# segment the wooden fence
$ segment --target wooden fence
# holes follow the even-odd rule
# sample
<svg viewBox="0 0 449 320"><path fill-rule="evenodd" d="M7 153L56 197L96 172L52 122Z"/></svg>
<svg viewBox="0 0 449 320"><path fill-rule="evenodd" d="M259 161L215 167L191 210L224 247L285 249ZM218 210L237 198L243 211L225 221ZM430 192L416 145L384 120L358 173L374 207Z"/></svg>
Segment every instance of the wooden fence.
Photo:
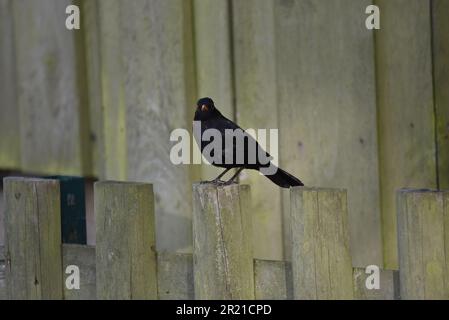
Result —
<svg viewBox="0 0 449 320"><path fill-rule="evenodd" d="M104 181L96 183L94 189L97 245L93 246L62 243L60 185L59 180L11 177L4 179L5 205L5 247L0 254L0 272L5 272L5 279L0 276L0 297L11 299L396 299L449 299L449 242L449 193L426 190L401 190L397 192L400 271L380 270L379 287L371 290L366 285L368 275L363 268L353 268L351 261L346 190L296 187L290 191L291 210L290 215L292 239L291 261L275 261L255 259L251 242L253 232L261 232L253 227L254 215L250 187L246 185L219 186L207 184L193 184L193 254L157 251L155 245L155 218L153 185L142 183ZM79 268L80 289L70 289L70 269L73 265Z"/></svg>
<svg viewBox="0 0 449 320"><path fill-rule="evenodd" d="M196 99L201 96L212 96L222 112L245 128L280 128L279 164L308 184L348 189L347 206L352 262L355 267L377 264L393 270L398 267L395 189L406 187L448 188L449 184L449 62L447 58L449 43L448 0L152 0L0 0L0 169L37 174L92 176L102 180L108 179L154 183L158 251L192 253L192 182L215 175L215 169L205 166L175 166L169 160L169 133L176 128L190 128ZM255 214L253 240L254 257L264 260L290 260L291 247L289 194L251 172L241 175L241 182L251 186ZM66 6L73 3L81 8L81 29L70 31L65 28ZM381 14L381 29L374 31L365 29L366 6L378 4Z"/></svg>

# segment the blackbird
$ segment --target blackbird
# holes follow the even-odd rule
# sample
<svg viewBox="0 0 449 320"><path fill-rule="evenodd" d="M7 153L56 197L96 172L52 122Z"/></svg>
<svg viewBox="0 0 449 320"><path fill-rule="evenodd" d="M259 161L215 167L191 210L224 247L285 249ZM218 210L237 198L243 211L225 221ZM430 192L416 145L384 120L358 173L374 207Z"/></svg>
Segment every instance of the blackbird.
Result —
<svg viewBox="0 0 449 320"><path fill-rule="evenodd" d="M274 166L271 161L272 157L264 150L260 146L254 139L236 124L232 121L223 116L215 106L211 98L206 97L198 100L194 120L200 122L201 126L201 136L195 133L195 139L204 157L214 166L226 168L217 178L209 182L228 184L233 183L236 178L243 169L252 169L260 171L269 179L277 185L284 188L288 188L294 186L303 186L302 182L294 176L283 170ZM208 145L214 141L213 134L206 140L204 134L208 129L215 129L221 139L221 153L215 154L216 149L212 148ZM238 168L237 172L227 181L222 181L219 179L232 168ZM274 169L269 174L265 174L264 169L270 168ZM233 137L226 142L232 131ZM244 142L238 145L239 140Z"/></svg>

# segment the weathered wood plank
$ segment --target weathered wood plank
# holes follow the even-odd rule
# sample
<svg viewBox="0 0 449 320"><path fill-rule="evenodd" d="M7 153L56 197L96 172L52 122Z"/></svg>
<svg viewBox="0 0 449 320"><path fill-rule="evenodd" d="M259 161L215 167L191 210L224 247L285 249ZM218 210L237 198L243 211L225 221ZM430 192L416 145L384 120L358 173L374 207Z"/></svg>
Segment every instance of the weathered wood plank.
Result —
<svg viewBox="0 0 449 320"><path fill-rule="evenodd" d="M74 45L74 64L75 70L72 70L76 87L74 89L78 99L78 109L76 109L78 123L77 123L79 147L79 157L81 164L81 171L76 175L87 176L94 176L93 161L93 134L91 130L91 126L98 118L94 118L91 122L90 116L94 111L90 110L88 84L87 85L88 75L87 73L90 66L87 63L86 52L85 29L81 30L72 30ZM71 3L79 7L81 12L83 9L82 4L84 0L72 0ZM67 175L71 173L63 173ZM54 173L51 174L58 174L58 172ZM81 19L85 18L83 15Z"/></svg>
<svg viewBox="0 0 449 320"><path fill-rule="evenodd" d="M436 117L437 141L438 180L439 188L445 189L449 189L449 57L449 20L447 17L449 10L449 1L443 0L431 0L433 20L432 18L433 54L434 100L435 105Z"/></svg>
<svg viewBox="0 0 449 320"><path fill-rule="evenodd" d="M63 299L62 277L60 198L59 181L44 179L4 178L5 204L5 250L7 263L6 268L6 284L8 297L12 299Z"/></svg>
<svg viewBox="0 0 449 320"><path fill-rule="evenodd" d="M4 201L3 190L1 186L0 189L0 300L5 300L6 298L6 294L5 273L5 265L4 244L4 214L3 199Z"/></svg>
<svg viewBox="0 0 449 320"><path fill-rule="evenodd" d="M157 269L158 275L158 298L162 300L190 300L194 299L193 263L193 259L192 254L175 253L165 252L157 252L158 265Z"/></svg>
<svg viewBox="0 0 449 320"><path fill-rule="evenodd" d="M252 268L247 265L253 265L252 252L248 250L251 246L245 244L251 241L250 229L245 229L248 219L243 215L247 214L240 201L244 201L238 185L218 186L211 184L193 184L193 199L194 203L193 218L194 250L194 290L196 299L254 299L254 284Z"/></svg>
<svg viewBox="0 0 449 320"><path fill-rule="evenodd" d="M90 135L89 139L91 144L92 160L92 174L96 177L101 178L105 178L105 165L106 161L104 153L104 144L103 140L104 134L103 130L104 128L102 100L101 64L100 57L100 46L101 42L100 35L100 24L98 7L99 5L97 0L81 0L81 15L82 29L81 31L83 35L86 70L86 87L90 126Z"/></svg>
<svg viewBox="0 0 449 320"><path fill-rule="evenodd" d="M162 251L192 252L191 202L186 200L191 198L190 166L174 165L170 159L171 143L160 143L168 140L173 129L190 128L195 104L194 92L190 91L188 82L193 82L194 78L187 70L192 62L187 58L189 54L186 41L190 41L184 29L191 30L192 26L188 24L189 16L189 1L179 0L139 0L124 4L121 11L122 20L127 22L122 29L124 75L126 79L124 90L126 98L127 118L128 179L134 181L151 181L155 184L157 227L157 250Z"/></svg>
<svg viewBox="0 0 449 320"><path fill-rule="evenodd" d="M349 234L347 216L347 202L345 190L295 187L291 189L291 219L293 291L295 299L353 299L352 267L349 244Z"/></svg>
<svg viewBox="0 0 449 320"><path fill-rule="evenodd" d="M100 71L103 114L103 144L101 145L103 156L105 161L100 172L103 179L125 180L127 178L126 139L126 110L123 84L124 80L122 55L122 44L120 40L122 21L120 15L120 10L123 2L119 0L112 0L108 1L99 1L98 6L100 53Z"/></svg>
<svg viewBox="0 0 449 320"><path fill-rule="evenodd" d="M366 17L364 13L371 0L343 0L327 1L302 0L298 1L275 1L277 81L278 98L275 105L278 107L281 167L302 179L305 184L347 189L350 239L354 267L372 264L382 265L382 249L379 206L379 190L377 144L373 33L364 27ZM289 225L289 191L284 193L284 206L285 226ZM284 229L286 236L286 253L290 252L288 226Z"/></svg>
<svg viewBox="0 0 449 320"><path fill-rule="evenodd" d="M230 119L234 119L234 99L233 84L232 63L233 57L231 49L231 36L230 1L203 0L193 0L194 18L195 52L197 91L197 97L211 97L224 115ZM201 178L204 180L212 180L223 170L204 163L201 167Z"/></svg>
<svg viewBox="0 0 449 320"><path fill-rule="evenodd" d="M0 245L0 300L6 300L6 293L5 274L5 265L4 246L2 245Z"/></svg>
<svg viewBox="0 0 449 320"><path fill-rule="evenodd" d="M86 241L88 245L95 245L95 231L96 227L94 207L94 180L87 180L85 185L86 203L86 237Z"/></svg>
<svg viewBox="0 0 449 320"><path fill-rule="evenodd" d="M444 207L444 229L445 235L444 233L445 249L445 258L446 268L444 271L446 278L446 292L449 293L449 230L449 194L446 190L443 195Z"/></svg>
<svg viewBox="0 0 449 320"><path fill-rule="evenodd" d="M447 222L449 192L442 192L423 190L401 189L397 194L398 248L399 258L400 292L402 299L449 299L449 277L447 270L446 244L447 238L445 229Z"/></svg>
<svg viewBox="0 0 449 320"><path fill-rule="evenodd" d="M68 266L73 265L78 266L80 273L80 289L73 289L69 290L65 284L64 287L64 300L96 300L96 262L95 247L91 246L72 244L63 244L62 248L63 260L62 264L63 272L66 272ZM64 273L64 276L64 285L69 274Z"/></svg>
<svg viewBox="0 0 449 320"><path fill-rule="evenodd" d="M354 294L354 298L358 300L399 300L399 276L398 271L394 270L386 270L380 269L379 289L368 289L366 285L367 276L371 275L365 272L365 268L353 268Z"/></svg>
<svg viewBox="0 0 449 320"><path fill-rule="evenodd" d="M165 250L183 252L192 252L191 218L191 202L184 199L191 198L191 174L190 166L175 166L170 159L171 143L160 143L168 140L173 129L180 128L190 128L193 117L196 90L194 80L191 13L191 1L177 0L136 0L125 4L123 1L100 1L99 11L101 26L102 83L104 109L106 177L136 181L151 181L155 184L157 227L157 244L159 252Z"/></svg>
<svg viewBox="0 0 449 320"><path fill-rule="evenodd" d="M17 99L20 121L21 168L29 172L73 175L90 174L89 146L87 125L84 80L84 66L82 58L78 32L65 29L65 7L73 2L69 0L13 1L14 15L14 34L16 53Z"/></svg>
<svg viewBox="0 0 449 320"><path fill-rule="evenodd" d="M397 229L395 191L403 187L427 187L432 188L436 186L436 175L434 113L432 79L431 33L430 8L429 1L425 0L375 0L382 14L381 29L376 32L376 67L378 110L379 158L382 206L382 228L384 248L385 268L394 269L398 268L397 243Z"/></svg>
<svg viewBox="0 0 449 320"><path fill-rule="evenodd" d="M157 295L156 262L155 251L154 204L152 185L140 183L112 182L96 182L94 188L96 223L96 265L97 299L155 299Z"/></svg>
<svg viewBox="0 0 449 320"><path fill-rule="evenodd" d="M4 199L3 186L0 186L0 247L4 246Z"/></svg>
<svg viewBox="0 0 449 320"><path fill-rule="evenodd" d="M291 262L279 261L271 261L254 259L254 266L255 290L255 298L259 300L289 300L293 299L293 283L291 266Z"/></svg>
<svg viewBox="0 0 449 320"><path fill-rule="evenodd" d="M20 148L19 119L19 111L17 107L16 89L16 63L14 43L12 0L0 0L0 84L0 92L0 168L5 169L20 169Z"/></svg>
<svg viewBox="0 0 449 320"><path fill-rule="evenodd" d="M232 2L233 40L235 73L236 117L238 124L243 128L266 129L279 127L276 109L277 103L276 89L275 30L274 13L274 0L249 0L243 1L235 0ZM240 182L251 185L251 192L253 201L254 219L254 229L259 231L253 233L254 257L259 259L280 260L284 258L283 249L281 199L281 193L278 187L255 171L245 170L240 176Z"/></svg>
<svg viewBox="0 0 449 320"><path fill-rule="evenodd" d="M244 275L250 275L249 279L245 279L244 286L245 290L251 290L251 294L247 296L254 300L254 264L253 259L254 255L253 250L252 236L254 228L253 225L253 211L251 189L249 185L239 185L238 194L239 192L239 203L241 215L241 219L240 221L242 230L245 233L242 238L243 242L240 248L242 262L240 264L240 272Z"/></svg>

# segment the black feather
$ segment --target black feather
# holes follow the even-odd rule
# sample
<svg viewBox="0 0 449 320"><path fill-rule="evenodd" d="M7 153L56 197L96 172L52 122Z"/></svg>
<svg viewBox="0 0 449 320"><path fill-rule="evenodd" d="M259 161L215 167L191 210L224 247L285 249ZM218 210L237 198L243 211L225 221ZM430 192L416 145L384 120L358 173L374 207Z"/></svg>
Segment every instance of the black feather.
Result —
<svg viewBox="0 0 449 320"><path fill-rule="evenodd" d="M220 161L214 161L214 155L204 155L212 165L228 169L232 168L260 170L267 167L266 162L263 163L259 161L259 155L265 155L268 159L272 158L252 137L244 133L242 129L237 124L223 116L216 107L212 99L206 97L198 100L194 120L201 122L201 137L207 129L217 129L222 137L222 154L217 156ZM237 156L236 143L231 146L234 159L230 163L226 163L225 155L230 153L225 143L226 130L235 130L240 129L239 137L244 139L243 158L243 164L236 161ZM266 175L267 178L280 187L287 188L295 186L303 186L303 183L298 179L284 170L277 168L277 172L273 175ZM207 141L200 139L200 137L195 136L196 141L202 152L203 153L204 149L211 141ZM256 146L255 153L257 159L256 163L249 161L250 146ZM234 179L232 178L227 182L230 182ZM216 181L221 175L213 181ZM242 137L243 133L246 137Z"/></svg>
<svg viewBox="0 0 449 320"><path fill-rule="evenodd" d="M273 175L265 175L266 177L279 186L285 188L287 188L295 186L303 186L304 184L298 179L292 175L285 171L279 168L278 168L276 173Z"/></svg>

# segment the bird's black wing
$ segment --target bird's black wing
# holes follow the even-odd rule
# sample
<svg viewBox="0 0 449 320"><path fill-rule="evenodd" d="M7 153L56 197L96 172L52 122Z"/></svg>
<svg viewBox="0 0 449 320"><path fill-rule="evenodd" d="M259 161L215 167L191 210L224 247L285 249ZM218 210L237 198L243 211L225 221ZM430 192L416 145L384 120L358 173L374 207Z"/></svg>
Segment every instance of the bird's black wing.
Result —
<svg viewBox="0 0 449 320"><path fill-rule="evenodd" d="M264 154L268 158L272 159L271 155L263 149L255 139L239 126L228 118L222 116L216 119L217 123L215 123L214 128L218 129L222 135L223 139L223 148L222 155L225 160L226 154L230 154L231 150L228 148L230 147L225 145L226 137L230 132L226 132L226 129L231 129L236 137L232 146L232 154L234 159L234 163L236 163L236 154L243 151L244 153L244 161L243 165L246 167L252 167L257 168L264 165L259 162L259 154ZM237 150L236 139L241 139L244 141L243 150ZM249 156L249 152L255 152L253 161L251 161ZM236 134L235 130L239 130Z"/></svg>

